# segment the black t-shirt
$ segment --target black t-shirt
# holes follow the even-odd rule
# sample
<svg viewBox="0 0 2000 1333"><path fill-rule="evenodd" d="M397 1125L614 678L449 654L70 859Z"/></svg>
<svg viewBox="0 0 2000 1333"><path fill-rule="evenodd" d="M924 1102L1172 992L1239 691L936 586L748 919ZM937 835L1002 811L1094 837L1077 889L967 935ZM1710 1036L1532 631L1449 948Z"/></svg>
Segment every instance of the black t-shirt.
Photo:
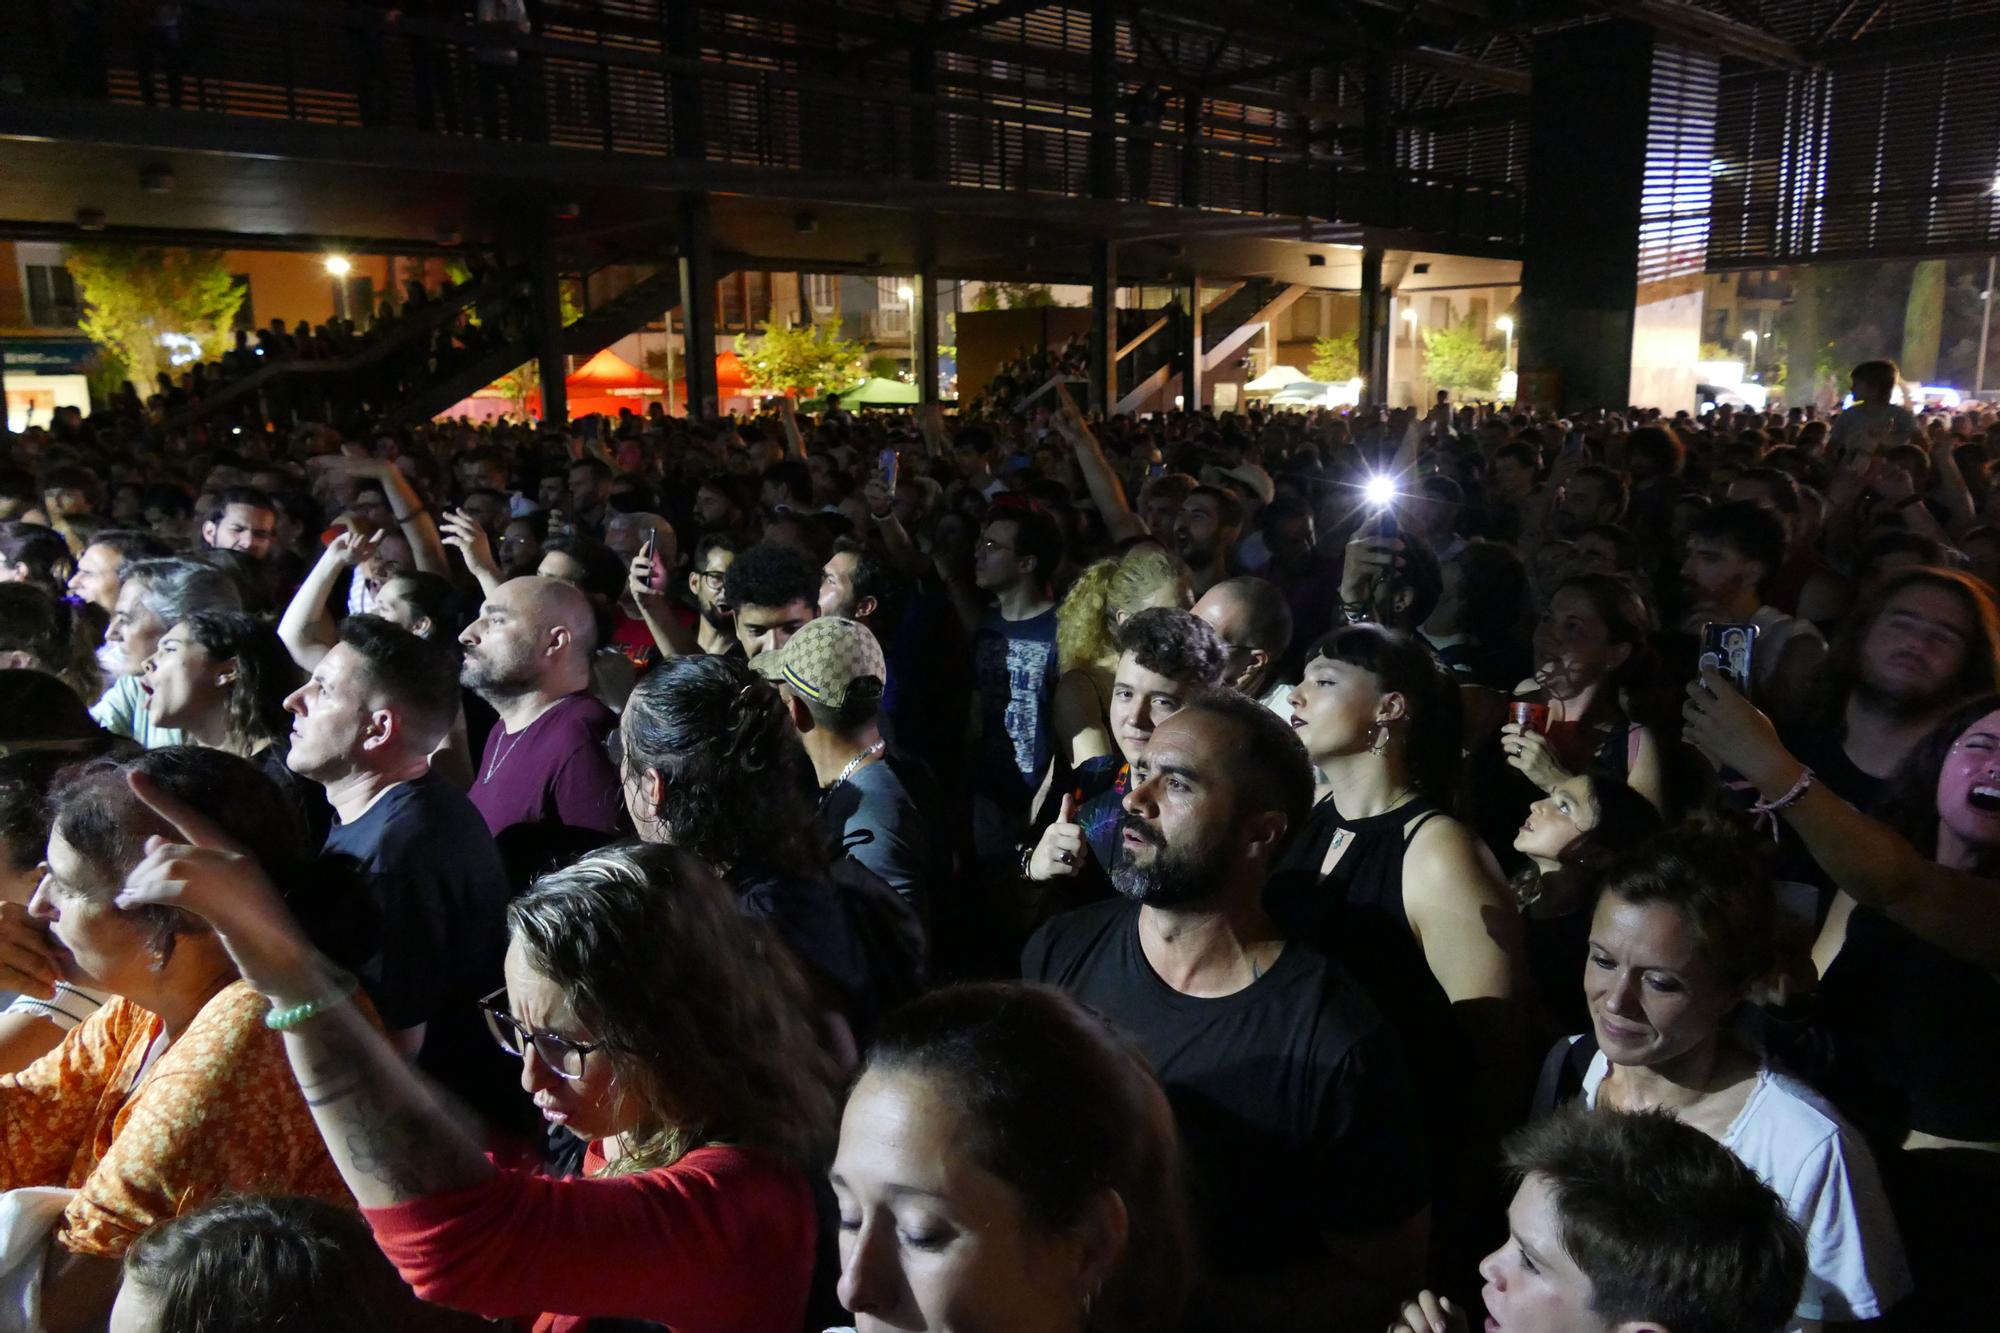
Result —
<svg viewBox="0 0 2000 1333"><path fill-rule="evenodd" d="M1219 1274L1239 1277L1312 1262L1324 1257L1323 1233L1358 1235L1382 1231L1406 1221L1427 1203L1426 1170L1415 1105L1397 1043L1360 988L1331 963L1296 941L1287 945L1269 971L1243 991L1215 999L1186 996L1161 981L1144 956L1138 935L1139 905L1121 900L1094 904L1050 921L1028 942L1021 965L1024 978L1058 985L1135 1037L1167 1091L1191 1162L1196 1213L1209 1262Z"/></svg>
<svg viewBox="0 0 2000 1333"><path fill-rule="evenodd" d="M381 951L359 971L387 1029L427 1026L418 1066L501 1128L519 1130L532 1126L531 1107L519 1086L519 1063L498 1049L476 1004L503 984L502 964L507 944L505 910L509 894L505 866L483 818L466 796L434 773L392 787L352 824L336 824L328 836L324 855L352 860L369 886L381 915Z"/></svg>

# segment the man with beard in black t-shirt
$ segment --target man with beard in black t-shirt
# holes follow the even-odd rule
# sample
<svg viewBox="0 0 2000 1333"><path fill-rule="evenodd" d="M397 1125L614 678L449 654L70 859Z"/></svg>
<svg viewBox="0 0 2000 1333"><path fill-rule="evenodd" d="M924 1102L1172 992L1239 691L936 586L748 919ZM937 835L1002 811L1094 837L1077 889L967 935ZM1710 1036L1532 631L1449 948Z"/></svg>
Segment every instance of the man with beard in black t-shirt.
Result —
<svg viewBox="0 0 2000 1333"><path fill-rule="evenodd" d="M1281 936L1262 906L1264 880L1292 831L1303 824L1311 799L1311 767L1297 739L1271 711L1240 695L1215 690L1197 697L1158 726L1134 767L1120 832L1124 852L1112 875L1122 897L1056 918L1035 935L1024 952L1023 976L1063 987L1136 1037L1168 1092L1190 1159L1207 1276L1197 1299L1198 1325L1242 1333L1382 1327L1399 1286L1422 1272L1428 1227L1425 1170L1400 1052L1373 1006L1337 965Z"/></svg>

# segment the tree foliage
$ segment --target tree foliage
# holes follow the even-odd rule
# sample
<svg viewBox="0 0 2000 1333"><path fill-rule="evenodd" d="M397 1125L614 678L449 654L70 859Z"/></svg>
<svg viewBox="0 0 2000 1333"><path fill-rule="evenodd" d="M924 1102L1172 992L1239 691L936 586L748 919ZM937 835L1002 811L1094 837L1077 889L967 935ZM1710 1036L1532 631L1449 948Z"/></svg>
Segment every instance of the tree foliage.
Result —
<svg viewBox="0 0 2000 1333"><path fill-rule="evenodd" d="M172 354L161 338L178 336L198 344L203 360L218 357L225 351L231 327L245 295L227 266L223 252L129 245L93 245L71 249L64 259L84 305L80 330L121 366L143 395L152 392L158 373L173 366Z"/></svg>
<svg viewBox="0 0 2000 1333"><path fill-rule="evenodd" d="M1313 346L1313 358L1306 370L1312 380L1324 383L1335 383L1353 380L1360 374L1357 339L1353 333L1315 339Z"/></svg>
<svg viewBox="0 0 2000 1333"><path fill-rule="evenodd" d="M1046 307L1055 304L1052 290L1047 285L1028 283L1002 282L984 282L974 297L974 309L981 311Z"/></svg>
<svg viewBox="0 0 2000 1333"><path fill-rule="evenodd" d="M753 386L799 393L840 393L857 385L865 378L863 345L840 338L838 328L827 323L797 327L775 326L766 322L759 337L738 349L746 380Z"/></svg>
<svg viewBox="0 0 2000 1333"><path fill-rule="evenodd" d="M1454 392L1489 394L1496 389L1504 367L1504 351L1484 340L1469 320L1450 327L1423 329L1422 334L1426 352L1425 375L1435 387Z"/></svg>

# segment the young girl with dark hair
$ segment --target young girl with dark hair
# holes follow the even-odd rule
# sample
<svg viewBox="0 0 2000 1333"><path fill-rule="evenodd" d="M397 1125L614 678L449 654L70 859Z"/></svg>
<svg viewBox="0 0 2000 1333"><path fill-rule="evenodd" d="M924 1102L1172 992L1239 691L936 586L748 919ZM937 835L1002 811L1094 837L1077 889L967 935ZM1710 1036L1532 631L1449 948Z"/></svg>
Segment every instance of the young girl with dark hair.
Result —
<svg viewBox="0 0 2000 1333"><path fill-rule="evenodd" d="M1524 917L1529 964L1538 1018L1548 1032L1577 1032L1589 1019L1575 980L1586 956L1591 911L1599 886L1618 860L1665 827L1659 812L1645 798L1622 783L1585 774L1567 779L1531 808L1512 846L1529 860L1510 882Z"/></svg>

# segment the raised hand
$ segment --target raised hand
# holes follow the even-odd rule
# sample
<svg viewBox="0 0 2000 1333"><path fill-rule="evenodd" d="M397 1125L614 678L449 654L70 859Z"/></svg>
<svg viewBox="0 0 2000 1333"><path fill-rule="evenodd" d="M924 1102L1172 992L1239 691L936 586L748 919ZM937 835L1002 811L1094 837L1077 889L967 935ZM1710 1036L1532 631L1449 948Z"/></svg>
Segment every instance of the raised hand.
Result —
<svg viewBox="0 0 2000 1333"><path fill-rule="evenodd" d="M0 902L0 986L45 999L53 997L55 983L63 976L57 954L43 925L30 916L26 908L14 901Z"/></svg>
<svg viewBox="0 0 2000 1333"><path fill-rule="evenodd" d="M443 515L441 539L444 545L455 547L460 550L469 568L483 580L500 578L501 570L494 555L490 538L478 521L461 510L453 509Z"/></svg>
<svg viewBox="0 0 2000 1333"><path fill-rule="evenodd" d="M131 773L127 780L134 794L171 828L171 836L149 836L142 861L128 874L113 902L122 910L168 906L203 918L217 932L245 980L268 996L309 994L317 988L316 953L257 861L203 814L164 790L144 774Z"/></svg>
<svg viewBox="0 0 2000 1333"><path fill-rule="evenodd" d="M1771 721L1745 698L1722 673L1711 667L1703 667L1697 680L1688 686L1683 711L1685 740L1694 746L1717 767L1733 769L1762 790L1783 790L1788 767L1796 770L1797 764L1779 739Z"/></svg>
<svg viewBox="0 0 2000 1333"><path fill-rule="evenodd" d="M1045 830L1029 862L1028 873L1031 879L1040 881L1077 874L1087 853L1084 831L1077 821L1079 804L1075 793L1066 793L1062 799L1058 819Z"/></svg>
<svg viewBox="0 0 2000 1333"><path fill-rule="evenodd" d="M324 557L351 568L363 563L374 556L379 550L387 530L378 529L364 534L350 528L335 536L326 549Z"/></svg>
<svg viewBox="0 0 2000 1333"><path fill-rule="evenodd" d="M1501 728L1501 746L1507 762L1545 792L1552 792L1554 788L1573 776L1556 756L1546 737L1530 727L1510 722Z"/></svg>

